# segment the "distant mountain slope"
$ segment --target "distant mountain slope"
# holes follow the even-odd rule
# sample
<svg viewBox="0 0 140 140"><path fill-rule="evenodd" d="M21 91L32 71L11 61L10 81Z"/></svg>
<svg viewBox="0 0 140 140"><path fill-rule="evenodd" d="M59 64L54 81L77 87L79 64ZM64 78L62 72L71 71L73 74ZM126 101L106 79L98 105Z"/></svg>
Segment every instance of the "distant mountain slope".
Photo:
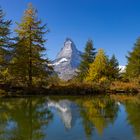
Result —
<svg viewBox="0 0 140 140"><path fill-rule="evenodd" d="M120 69L120 73L122 73L126 72L126 66L121 66L120 64L119 69Z"/></svg>
<svg viewBox="0 0 140 140"><path fill-rule="evenodd" d="M61 79L66 80L68 80L72 78L75 74L76 70L79 65L81 61L81 52L77 50L77 49L74 43L71 39L67 38L64 43L64 45L61 49L56 58L53 62L54 69L55 71Z"/></svg>

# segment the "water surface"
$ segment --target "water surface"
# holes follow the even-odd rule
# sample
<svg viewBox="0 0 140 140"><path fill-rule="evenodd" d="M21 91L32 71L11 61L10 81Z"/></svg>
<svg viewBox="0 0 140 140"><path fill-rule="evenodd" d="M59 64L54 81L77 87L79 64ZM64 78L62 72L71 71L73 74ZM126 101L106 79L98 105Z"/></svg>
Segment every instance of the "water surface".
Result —
<svg viewBox="0 0 140 140"><path fill-rule="evenodd" d="M140 100L135 101L129 100L125 101L121 101L110 97L70 97L50 96L52 97L18 98L0 99L0 140L140 140Z"/></svg>

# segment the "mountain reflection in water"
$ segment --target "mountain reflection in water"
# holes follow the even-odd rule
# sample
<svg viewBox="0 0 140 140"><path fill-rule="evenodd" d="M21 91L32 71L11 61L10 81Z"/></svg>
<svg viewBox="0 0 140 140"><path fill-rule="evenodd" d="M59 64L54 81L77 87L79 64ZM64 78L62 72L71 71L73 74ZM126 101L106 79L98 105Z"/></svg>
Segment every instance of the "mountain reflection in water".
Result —
<svg viewBox="0 0 140 140"><path fill-rule="evenodd" d="M18 98L0 99L0 140L74 140L72 139L79 140L93 139L98 140L140 140L140 99L134 100L121 101L110 97L63 97L54 96L50 97L24 98Z"/></svg>

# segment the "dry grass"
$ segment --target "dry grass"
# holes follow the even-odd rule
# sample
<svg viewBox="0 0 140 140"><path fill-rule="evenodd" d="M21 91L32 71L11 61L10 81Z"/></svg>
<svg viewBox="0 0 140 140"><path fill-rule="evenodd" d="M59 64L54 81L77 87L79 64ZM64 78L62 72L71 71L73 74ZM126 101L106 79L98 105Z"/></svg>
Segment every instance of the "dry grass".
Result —
<svg viewBox="0 0 140 140"><path fill-rule="evenodd" d="M131 92L139 91L139 87L140 88L138 84L139 83L133 82L126 82L117 81L113 82L110 86L110 90L120 90L124 91Z"/></svg>

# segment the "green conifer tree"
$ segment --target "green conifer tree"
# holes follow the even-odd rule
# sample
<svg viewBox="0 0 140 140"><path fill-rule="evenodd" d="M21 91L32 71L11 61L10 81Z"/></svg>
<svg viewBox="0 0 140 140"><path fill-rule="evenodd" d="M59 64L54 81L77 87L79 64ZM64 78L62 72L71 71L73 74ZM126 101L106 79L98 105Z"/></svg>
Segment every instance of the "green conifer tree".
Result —
<svg viewBox="0 0 140 140"><path fill-rule="evenodd" d="M116 59L115 55L112 55L111 59L110 59L108 64L109 64L107 69L108 73L107 71L108 75L108 77L110 80L114 80L119 78L119 72L120 72L118 60Z"/></svg>
<svg viewBox="0 0 140 140"><path fill-rule="evenodd" d="M29 4L28 8L25 12L24 15L20 24L18 24L18 28L15 30L17 34L17 42L14 49L14 56L11 62L12 64L12 68L11 70L14 76L18 81L26 83L30 88L33 84L34 81L34 83L38 81L40 82L48 76L50 69L50 68L48 65L49 62L48 59L45 59L44 54L44 53L46 50L44 46L45 41L47 41L44 38L44 34L48 32L48 30L46 30L46 24L44 25L43 26L41 20L38 19L37 14L37 10L34 8L33 8L32 4Z"/></svg>
<svg viewBox="0 0 140 140"><path fill-rule="evenodd" d="M4 15L5 17L5 15L2 9L0 7L0 81L4 81L6 80L6 76L8 71L8 66L10 55L10 49L11 51L10 46L11 48L10 43L11 42L10 35L10 30L11 20L5 20Z"/></svg>
<svg viewBox="0 0 140 140"><path fill-rule="evenodd" d="M128 63L126 67L126 72L127 76L131 79L132 78L136 78L140 77L140 39L139 37L134 47L132 52L129 52L129 55L127 57Z"/></svg>
<svg viewBox="0 0 140 140"><path fill-rule="evenodd" d="M93 46L93 41L92 40L88 40L86 44L86 46L84 52L81 56L82 60L78 69L78 75L77 76L80 81L83 81L86 76L87 72L89 68L89 65L94 61L95 57L96 54L95 49Z"/></svg>

